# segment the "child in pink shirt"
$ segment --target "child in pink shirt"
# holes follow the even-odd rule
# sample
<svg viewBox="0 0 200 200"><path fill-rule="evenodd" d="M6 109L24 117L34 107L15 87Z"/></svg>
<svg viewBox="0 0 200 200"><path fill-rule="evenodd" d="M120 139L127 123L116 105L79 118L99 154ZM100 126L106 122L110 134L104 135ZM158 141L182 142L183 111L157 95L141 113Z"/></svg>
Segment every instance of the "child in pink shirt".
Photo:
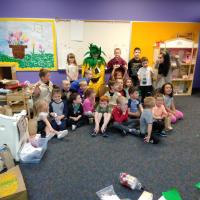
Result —
<svg viewBox="0 0 200 200"><path fill-rule="evenodd" d="M94 90L90 88L88 88L85 92L85 100L83 102L83 107L84 115L85 115L90 118L94 116L94 111L95 101L95 97L96 95Z"/></svg>
<svg viewBox="0 0 200 200"><path fill-rule="evenodd" d="M155 105L152 110L154 121L153 123L156 124L157 127L160 131L160 135L162 136L166 136L166 134L164 130L163 132L165 125L165 118L169 117L168 116L168 114L164 106L164 104L163 95L159 93L158 92L155 96Z"/></svg>

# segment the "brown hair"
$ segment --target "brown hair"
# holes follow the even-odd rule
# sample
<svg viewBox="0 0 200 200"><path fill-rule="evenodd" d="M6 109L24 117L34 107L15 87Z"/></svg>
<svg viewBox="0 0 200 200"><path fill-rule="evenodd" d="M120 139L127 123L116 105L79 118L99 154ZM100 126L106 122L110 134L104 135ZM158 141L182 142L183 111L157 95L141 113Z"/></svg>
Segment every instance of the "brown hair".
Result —
<svg viewBox="0 0 200 200"><path fill-rule="evenodd" d="M47 69L42 68L41 70L40 68L39 74L40 79L41 78L47 75L50 71Z"/></svg>
<svg viewBox="0 0 200 200"><path fill-rule="evenodd" d="M149 61L147 57L142 57L141 60L142 64L144 62L148 62Z"/></svg>
<svg viewBox="0 0 200 200"><path fill-rule="evenodd" d="M70 102L73 103L73 101L77 99L78 95L79 96L81 95L78 93L72 93L70 96Z"/></svg>
<svg viewBox="0 0 200 200"><path fill-rule="evenodd" d="M90 88L86 89L86 91L84 93L85 98L91 97L89 96L94 93L95 93L94 89Z"/></svg>
<svg viewBox="0 0 200 200"><path fill-rule="evenodd" d="M153 97L146 97L144 100L144 107L147 108L153 108L155 105L155 98Z"/></svg>
<svg viewBox="0 0 200 200"><path fill-rule="evenodd" d="M109 97L107 96L101 96L100 98L100 102L105 102L105 101L109 103Z"/></svg>
<svg viewBox="0 0 200 200"><path fill-rule="evenodd" d="M120 50L121 53L121 49L120 48L116 48L115 47L114 52L117 50Z"/></svg>
<svg viewBox="0 0 200 200"><path fill-rule="evenodd" d="M138 88L136 87L130 87L128 91L129 95L134 93L134 92L138 91Z"/></svg>
<svg viewBox="0 0 200 200"><path fill-rule="evenodd" d="M73 53L69 53L67 56L67 63L69 66L69 63L70 65L69 58L74 58L74 64L77 65L76 58L75 60L75 55Z"/></svg>
<svg viewBox="0 0 200 200"><path fill-rule="evenodd" d="M158 92L154 95L155 100L156 99L159 98L163 98L163 94Z"/></svg>
<svg viewBox="0 0 200 200"><path fill-rule="evenodd" d="M109 80L108 84L109 88L110 88L115 85L116 82L113 80Z"/></svg>
<svg viewBox="0 0 200 200"><path fill-rule="evenodd" d="M128 78L124 80L124 86L126 86L126 82L129 80L131 80L132 84L133 87L133 82L131 78Z"/></svg>
<svg viewBox="0 0 200 200"><path fill-rule="evenodd" d="M54 88L53 88L51 96L53 97L53 95L57 93L62 94L62 92L60 88L58 87Z"/></svg>

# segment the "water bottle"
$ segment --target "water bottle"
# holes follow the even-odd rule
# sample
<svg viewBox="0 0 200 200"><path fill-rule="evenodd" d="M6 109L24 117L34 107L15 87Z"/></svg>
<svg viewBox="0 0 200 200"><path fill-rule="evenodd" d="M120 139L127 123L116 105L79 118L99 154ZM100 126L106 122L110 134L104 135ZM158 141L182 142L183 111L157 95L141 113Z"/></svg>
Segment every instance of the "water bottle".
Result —
<svg viewBox="0 0 200 200"><path fill-rule="evenodd" d="M144 188L141 183L137 178L130 175L126 173L120 173L120 178L119 176L120 182L121 184L127 187L128 187L133 190L138 190L143 191L144 189Z"/></svg>

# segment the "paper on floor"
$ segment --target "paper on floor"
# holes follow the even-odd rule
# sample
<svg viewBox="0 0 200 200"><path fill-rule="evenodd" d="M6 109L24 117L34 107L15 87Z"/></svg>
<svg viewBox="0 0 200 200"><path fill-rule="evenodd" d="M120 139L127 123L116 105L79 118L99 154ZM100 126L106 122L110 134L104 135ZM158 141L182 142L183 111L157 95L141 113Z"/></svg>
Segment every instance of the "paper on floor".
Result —
<svg viewBox="0 0 200 200"><path fill-rule="evenodd" d="M153 194L146 191L144 191L141 196L140 196L138 200L153 200Z"/></svg>

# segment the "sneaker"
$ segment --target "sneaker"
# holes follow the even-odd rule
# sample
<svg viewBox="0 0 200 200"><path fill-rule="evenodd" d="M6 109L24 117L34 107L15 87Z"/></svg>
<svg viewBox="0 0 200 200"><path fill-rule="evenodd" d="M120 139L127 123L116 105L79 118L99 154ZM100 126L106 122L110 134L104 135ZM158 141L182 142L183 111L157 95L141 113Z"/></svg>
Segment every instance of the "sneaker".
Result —
<svg viewBox="0 0 200 200"><path fill-rule="evenodd" d="M77 126L76 125L72 125L72 131L76 130Z"/></svg>
<svg viewBox="0 0 200 200"><path fill-rule="evenodd" d="M57 135L57 138L60 139L64 138L67 134L68 136L68 130L63 130L65 131L59 131Z"/></svg>
<svg viewBox="0 0 200 200"><path fill-rule="evenodd" d="M108 133L105 131L102 133L103 138L104 137L109 137Z"/></svg>
<svg viewBox="0 0 200 200"><path fill-rule="evenodd" d="M135 128L131 129L130 128L129 133L132 135L139 136L140 134L140 130L134 129Z"/></svg>
<svg viewBox="0 0 200 200"><path fill-rule="evenodd" d="M124 129L121 134L123 135L121 136L126 136L127 134L127 133Z"/></svg>
<svg viewBox="0 0 200 200"><path fill-rule="evenodd" d="M94 130L91 134L92 137L96 137L97 135L97 134Z"/></svg>
<svg viewBox="0 0 200 200"><path fill-rule="evenodd" d="M171 127L169 127L164 130L166 131L172 131L174 129Z"/></svg>
<svg viewBox="0 0 200 200"><path fill-rule="evenodd" d="M165 131L163 131L160 133L158 134L163 137L167 137L167 135Z"/></svg>

